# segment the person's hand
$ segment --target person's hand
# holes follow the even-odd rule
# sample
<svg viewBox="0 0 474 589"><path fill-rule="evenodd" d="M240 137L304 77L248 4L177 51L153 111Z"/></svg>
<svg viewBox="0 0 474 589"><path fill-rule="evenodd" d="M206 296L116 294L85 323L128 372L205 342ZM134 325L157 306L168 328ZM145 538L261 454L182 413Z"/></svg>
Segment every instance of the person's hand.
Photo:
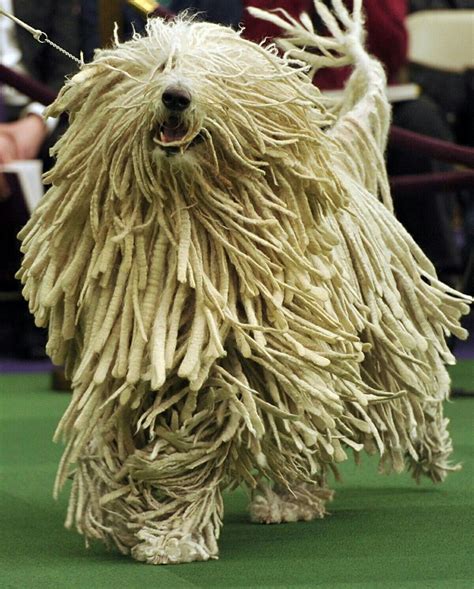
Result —
<svg viewBox="0 0 474 589"><path fill-rule="evenodd" d="M33 159L37 156L42 144L46 137L47 133L47 128L42 118L34 114L26 116L26 117L10 123L0 124L0 163L7 163L10 161L18 159Z"/></svg>
<svg viewBox="0 0 474 589"><path fill-rule="evenodd" d="M43 142L46 137L47 131L45 123L39 116L33 114L11 123L0 124L0 165L9 163L15 160L29 159L33 159L37 156ZM4 178L0 171L0 200L6 199L9 195L9 190Z"/></svg>
<svg viewBox="0 0 474 589"><path fill-rule="evenodd" d="M0 124L0 164L6 164L18 158L18 150L15 138L9 131L10 124Z"/></svg>
<svg viewBox="0 0 474 589"><path fill-rule="evenodd" d="M8 133L1 129L6 125L0 125L0 165L9 163L9 162L17 158L17 147L14 138ZM0 169L0 202L7 199L9 197L10 193L8 185Z"/></svg>

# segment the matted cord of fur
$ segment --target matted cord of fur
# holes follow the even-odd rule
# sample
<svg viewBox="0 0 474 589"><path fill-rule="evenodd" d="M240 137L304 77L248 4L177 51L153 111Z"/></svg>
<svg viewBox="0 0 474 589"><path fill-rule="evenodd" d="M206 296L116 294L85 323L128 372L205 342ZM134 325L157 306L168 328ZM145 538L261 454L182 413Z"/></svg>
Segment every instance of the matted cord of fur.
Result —
<svg viewBox="0 0 474 589"><path fill-rule="evenodd" d="M48 114L69 113L70 127L55 147L56 163L46 180L53 185L21 234L24 259L19 275L37 325L49 326L48 352L55 363L64 364L73 384L73 398L55 434L67 443L57 476L56 494L70 476L72 485L66 526L73 526L89 540L100 539L139 560L157 564L218 558L217 541L223 518L222 490L242 484L252 491L251 518L268 523L322 517L331 494L326 481L349 451L379 453L381 471L410 469L416 479L425 474L437 483L450 471L451 442L442 406L451 385L444 365L455 361L445 342L446 335L466 336L458 321L468 310L469 299L438 281L432 265L393 215L383 156L390 119L382 67L364 51L360 0L350 15L339 0L333 0L332 12L316 1L316 7L331 36L318 36L306 14L297 23L282 13L254 13L285 28L284 57L274 46L264 47L248 42L231 29L199 22L149 20L146 36L97 52L94 60L67 82ZM325 98L310 82L314 69L352 64L355 68L340 102Z"/></svg>

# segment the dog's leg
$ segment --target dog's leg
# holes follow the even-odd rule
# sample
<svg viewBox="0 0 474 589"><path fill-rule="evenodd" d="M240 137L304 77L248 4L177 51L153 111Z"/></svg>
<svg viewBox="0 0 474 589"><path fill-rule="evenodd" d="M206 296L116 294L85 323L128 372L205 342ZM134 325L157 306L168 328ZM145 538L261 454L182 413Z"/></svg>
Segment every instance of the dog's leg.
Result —
<svg viewBox="0 0 474 589"><path fill-rule="evenodd" d="M460 466L450 463L449 458L452 451L452 441L447 428L449 420L443 416L443 412L442 401L437 402L427 403L423 409L424 418L424 422L419 429L419 434L414 444L414 449L417 456L407 453L407 465L412 474L413 478L418 482L422 476L429 477L433 482L438 483L443 481L449 472L459 470Z"/></svg>
<svg viewBox="0 0 474 589"><path fill-rule="evenodd" d="M447 427L450 421L443 416L442 400L421 403L417 400L411 402L407 399L404 406L399 404L393 412L387 406L382 414L378 412L379 435L385 449L380 460L379 471L384 472L401 472L406 468L411 472L414 479L419 483L422 476L428 477L435 483L442 482L450 472L458 470L458 467L449 460L452 452L452 442ZM416 425L405 419L409 402L413 408L408 413L416 413L418 417ZM395 431L393 428L395 420L399 420ZM391 415L389 419L384 418L389 414ZM371 418L375 417L371 411ZM368 448L372 447L370 442Z"/></svg>
<svg viewBox="0 0 474 589"><path fill-rule="evenodd" d="M223 508L221 492L218 486L204 491L191 500L168 499L161 503L161 508L171 512L166 519L157 518L153 512L145 512L137 515L137 519L143 523L143 527L136 533L137 542L131 550L131 554L136 560L152 564L171 564L205 560L218 558L218 548L217 543L222 521Z"/></svg>
<svg viewBox="0 0 474 589"><path fill-rule="evenodd" d="M334 492L326 487L315 484L302 483L296 486L290 491L277 486L273 488L266 486L258 493L254 497L250 505L250 515L253 522L269 524L302 521L309 521L318 518L323 518L327 513L325 506L326 502L332 500Z"/></svg>
<svg viewBox="0 0 474 589"><path fill-rule="evenodd" d="M448 397L450 383L448 374L441 361L431 362L430 372L423 376L421 371L410 373L402 370L396 376L394 372L379 382L379 386L396 390L412 389L399 397L383 403L375 404L366 408L366 412L359 406L354 415L358 418L366 415L372 423L371 431L365 439L357 439L353 441L363 443L366 451L373 453L378 449L381 455L379 470L383 472L401 472L407 468L418 483L422 476L428 477L435 483L442 482L450 472L460 468L449 461L452 450L452 442L447 428L449 421L443 414L443 405ZM372 371L371 376L375 379L381 376L380 372ZM373 367L373 359L366 363L366 368ZM384 342L378 342L376 347L381 348ZM402 372L411 380L402 379ZM394 380L398 376L398 383Z"/></svg>
<svg viewBox="0 0 474 589"><path fill-rule="evenodd" d="M143 448L128 455L117 453L117 440L126 438L131 441L130 429L126 426L126 437L120 434L94 437L82 450L75 470L66 526L74 527L88 539L98 539L109 545L115 545L123 554L130 554L137 560L152 564L169 564L214 559L218 556L217 540L222 526L223 506L220 485L223 474L222 457L202 455L201 459L196 459L196 453L173 454L173 447L161 439L158 451L153 454L154 446ZM199 464L178 471L173 463L186 460L189 455L191 461Z"/></svg>
<svg viewBox="0 0 474 589"><path fill-rule="evenodd" d="M130 552L134 559L151 564L169 564L218 559L218 547L217 542L222 525L223 511L223 504L220 484L223 476L223 468L212 456L208 461L204 455L202 461L196 460L196 466L178 470L168 461L168 470L158 457L154 460L150 455L145 463L130 465L129 470L130 475L137 484L139 500L135 513L129 518L128 528L134 531L135 541ZM164 456L165 463L167 448L161 444ZM179 464L180 455L175 453L175 458Z"/></svg>

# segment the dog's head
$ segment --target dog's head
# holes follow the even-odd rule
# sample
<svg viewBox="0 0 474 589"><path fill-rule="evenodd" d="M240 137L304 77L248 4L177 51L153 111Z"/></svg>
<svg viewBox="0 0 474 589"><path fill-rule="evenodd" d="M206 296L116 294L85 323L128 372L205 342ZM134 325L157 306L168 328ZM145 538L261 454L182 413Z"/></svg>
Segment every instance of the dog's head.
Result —
<svg viewBox="0 0 474 589"><path fill-rule="evenodd" d="M93 62L87 65L67 84L52 109L55 114L65 111L70 113L72 129L67 141L94 149L106 138L108 144L100 148L100 159L108 158L107 165L113 167L115 157L125 155L118 147L119 143L127 143L129 156L144 162L145 168L152 174L162 166L182 167L187 163L218 166L223 163L232 168L257 170L269 164L269 158L285 158L285 150L310 136L309 129L324 124L325 115L318 104L318 93L307 78L303 64L282 58L274 46L264 48L243 39L239 33L228 28L206 23L181 20L169 23L153 18L147 25L147 36L136 35L132 40L111 49L98 51Z"/></svg>

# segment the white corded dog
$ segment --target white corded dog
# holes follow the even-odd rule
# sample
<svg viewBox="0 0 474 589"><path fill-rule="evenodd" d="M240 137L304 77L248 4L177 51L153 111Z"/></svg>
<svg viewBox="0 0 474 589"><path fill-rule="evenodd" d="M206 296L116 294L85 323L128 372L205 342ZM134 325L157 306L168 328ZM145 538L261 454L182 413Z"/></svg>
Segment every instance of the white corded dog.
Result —
<svg viewBox="0 0 474 589"><path fill-rule="evenodd" d="M73 479L67 523L90 539L99 538L140 560L156 564L218 558L217 541L223 518L222 489L242 484L252 490L251 518L268 523L322 517L331 492L326 487L327 474L347 458L346 451L379 453L383 470L410 468L417 479L422 473L439 482L452 467L447 460L452 448L441 406L450 386L444 364L454 361L443 339L449 333L464 337L458 321L469 300L438 281L433 267L393 215L383 158L390 116L382 67L363 50L360 0L350 16L340 0L334 0L332 14L317 1L316 8L332 36L317 36L305 14L299 22L254 11L287 29L286 56L246 41L230 29L200 22L150 20L146 36L101 52L66 84L49 114L69 113L71 125L56 147L57 163L47 178L53 185L21 235L25 257L20 273L27 299L39 325L49 325L48 353L72 378L74 395L56 433L68 442L59 470L56 492L71 473ZM307 70L354 63L354 71L341 102L326 100L312 84Z"/></svg>

